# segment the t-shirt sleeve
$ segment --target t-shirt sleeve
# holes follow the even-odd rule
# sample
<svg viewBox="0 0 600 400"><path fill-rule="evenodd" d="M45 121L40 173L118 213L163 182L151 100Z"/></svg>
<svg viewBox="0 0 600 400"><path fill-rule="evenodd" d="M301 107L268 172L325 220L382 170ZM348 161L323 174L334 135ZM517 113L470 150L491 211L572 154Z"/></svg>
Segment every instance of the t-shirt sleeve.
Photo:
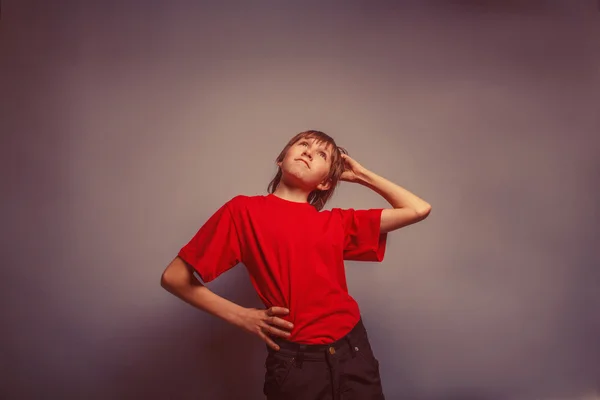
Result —
<svg viewBox="0 0 600 400"><path fill-rule="evenodd" d="M380 233L382 209L357 210L351 209L340 210L342 218L344 230L344 259L358 261L372 261L381 262L384 257L387 239L387 233Z"/></svg>
<svg viewBox="0 0 600 400"><path fill-rule="evenodd" d="M210 217L186 245L180 249L178 256L193 267L200 276L203 282L209 282L236 265L241 261L241 249L240 238L237 232L234 219L229 204L226 203Z"/></svg>

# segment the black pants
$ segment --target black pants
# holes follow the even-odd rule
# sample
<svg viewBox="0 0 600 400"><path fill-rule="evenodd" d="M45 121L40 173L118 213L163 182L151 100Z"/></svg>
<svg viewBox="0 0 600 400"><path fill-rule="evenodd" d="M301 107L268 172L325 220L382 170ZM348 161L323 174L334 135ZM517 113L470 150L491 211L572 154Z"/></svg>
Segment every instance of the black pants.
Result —
<svg viewBox="0 0 600 400"><path fill-rule="evenodd" d="M268 347L264 388L264 393L269 400L384 400L379 371L379 364L372 351L362 320L345 337L333 343L325 345L303 345L286 341L282 339L274 339L281 348L278 352Z"/></svg>

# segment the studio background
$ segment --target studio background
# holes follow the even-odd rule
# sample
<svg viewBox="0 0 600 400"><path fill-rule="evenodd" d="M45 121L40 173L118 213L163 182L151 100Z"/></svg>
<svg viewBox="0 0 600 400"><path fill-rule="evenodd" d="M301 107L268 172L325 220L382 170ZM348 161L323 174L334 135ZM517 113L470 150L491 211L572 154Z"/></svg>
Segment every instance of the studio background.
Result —
<svg viewBox="0 0 600 400"><path fill-rule="evenodd" d="M361 308L381 370L384 389L389 399L434 400L509 400L575 398L600 388L600 281L598 245L600 94L600 12L595 1L456 1L145 1L21 1L3 1L0 25L0 124L2 156L2 327L0 337L0 397L4 399L262 399L264 343L215 318L193 309L162 289L158 282L165 267L212 213L236 194L262 195L275 172L275 158L289 139L302 130L315 129L328 133L364 166L422 196L434 209L426 221L390 234L384 263L347 263L348 284ZM260 306L242 264L208 285L211 290L246 307ZM387 202L364 187L343 182L327 208L384 208Z"/></svg>

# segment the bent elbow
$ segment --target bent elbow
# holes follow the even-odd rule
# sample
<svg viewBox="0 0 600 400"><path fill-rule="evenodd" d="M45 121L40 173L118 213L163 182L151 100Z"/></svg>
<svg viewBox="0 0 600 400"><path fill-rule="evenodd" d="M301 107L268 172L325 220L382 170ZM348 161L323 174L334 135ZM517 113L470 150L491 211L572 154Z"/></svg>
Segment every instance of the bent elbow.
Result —
<svg viewBox="0 0 600 400"><path fill-rule="evenodd" d="M160 284L162 288L170 292L175 285L175 282L168 268L161 274Z"/></svg>
<svg viewBox="0 0 600 400"><path fill-rule="evenodd" d="M162 272L160 283L162 288L172 293L177 293L184 291L188 288L197 284L198 280L194 277L192 268L186 264L183 260L178 257L176 257L167 267L163 273Z"/></svg>
<svg viewBox="0 0 600 400"><path fill-rule="evenodd" d="M184 278L182 275L182 269L179 261L177 258L171 262L164 271L161 276L160 283L161 287L169 291L181 285L181 283Z"/></svg>
<svg viewBox="0 0 600 400"><path fill-rule="evenodd" d="M420 220L423 220L428 217L431 211L431 205L427 204L423 207L418 210L417 209L417 214Z"/></svg>
<svg viewBox="0 0 600 400"><path fill-rule="evenodd" d="M166 289L171 286L170 280L166 270L161 274L160 284L162 288Z"/></svg>

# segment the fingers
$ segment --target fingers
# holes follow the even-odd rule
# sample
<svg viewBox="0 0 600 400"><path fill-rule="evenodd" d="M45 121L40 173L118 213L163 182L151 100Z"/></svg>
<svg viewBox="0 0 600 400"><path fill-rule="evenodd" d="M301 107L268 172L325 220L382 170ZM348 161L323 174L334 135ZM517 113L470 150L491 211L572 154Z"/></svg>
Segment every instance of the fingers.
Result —
<svg viewBox="0 0 600 400"><path fill-rule="evenodd" d="M286 315L290 312L288 309L281 307L272 307L265 311L268 318L264 321L271 325L275 325L282 328L292 330L294 325L290 322L276 316L277 315Z"/></svg>
<svg viewBox="0 0 600 400"><path fill-rule="evenodd" d="M286 315L290 312L289 311L287 308L279 307L273 306L275 307L272 307L267 310L267 315L269 316L282 315Z"/></svg>
<svg viewBox="0 0 600 400"><path fill-rule="evenodd" d="M272 325L263 322L263 324L261 324L261 328L264 333L284 338L288 338L292 334L290 332L282 330Z"/></svg>
<svg viewBox="0 0 600 400"><path fill-rule="evenodd" d="M279 315L285 315L289 314L289 309L282 307L272 307L264 311L265 318L260 324L260 329L259 335L267 344L270 347L277 351L279 350L279 346L268 336L277 336L286 339L292 335L288 330L293 329L294 325L290 322L276 316Z"/></svg>
<svg viewBox="0 0 600 400"><path fill-rule="evenodd" d="M269 318L265 321L271 325L275 325L282 328L291 330L292 328L293 330L293 324L290 322L277 317L267 317Z"/></svg>
<svg viewBox="0 0 600 400"><path fill-rule="evenodd" d="M262 340L271 348L276 351L279 351L279 347L271 338L264 334L265 333L260 332L259 335Z"/></svg>

